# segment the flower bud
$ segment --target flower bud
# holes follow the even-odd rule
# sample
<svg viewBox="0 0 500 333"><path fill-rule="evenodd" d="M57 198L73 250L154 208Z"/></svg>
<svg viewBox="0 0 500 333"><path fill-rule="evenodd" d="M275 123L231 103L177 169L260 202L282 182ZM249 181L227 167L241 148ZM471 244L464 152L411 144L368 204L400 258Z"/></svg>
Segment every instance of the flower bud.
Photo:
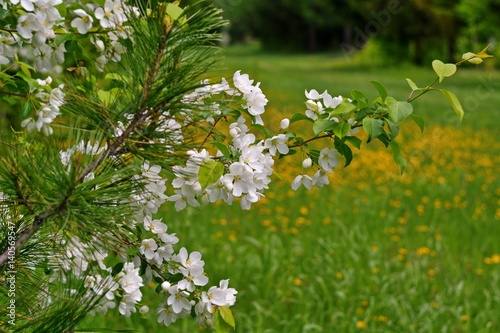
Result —
<svg viewBox="0 0 500 333"><path fill-rule="evenodd" d="M476 57L476 54L471 52L466 52L468 53L463 54L462 59L465 60L469 61L471 63L475 64L479 64L483 62L483 61L480 57Z"/></svg>
<svg viewBox="0 0 500 333"><path fill-rule="evenodd" d="M139 311L141 314L145 314L145 313L149 312L149 307L145 305L143 306L139 309Z"/></svg>
<svg viewBox="0 0 500 333"><path fill-rule="evenodd" d="M280 124L280 128L283 129L287 129L289 127L290 121L288 118L283 118L285 119L281 120Z"/></svg>
<svg viewBox="0 0 500 333"><path fill-rule="evenodd" d="M171 284L167 281L166 281L162 283L161 286L163 291L168 292L168 291L171 286Z"/></svg>
<svg viewBox="0 0 500 333"><path fill-rule="evenodd" d="M302 164L303 168L308 168L312 166L312 159L310 158L308 158L304 160Z"/></svg>

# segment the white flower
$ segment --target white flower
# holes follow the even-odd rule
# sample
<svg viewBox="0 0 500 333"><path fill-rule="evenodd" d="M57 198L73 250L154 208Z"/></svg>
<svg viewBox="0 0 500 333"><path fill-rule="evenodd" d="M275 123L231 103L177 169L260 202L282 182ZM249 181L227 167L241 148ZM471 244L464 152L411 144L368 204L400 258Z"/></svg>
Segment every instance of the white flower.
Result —
<svg viewBox="0 0 500 333"><path fill-rule="evenodd" d="M138 290L142 285L143 287L142 279L139 275L139 268L135 268L134 263L125 263L124 268L124 274L118 282L126 293L131 294Z"/></svg>
<svg viewBox="0 0 500 333"><path fill-rule="evenodd" d="M184 268L189 269L193 269L199 267L203 267L204 265L204 261L200 259L202 256L200 252L196 251L192 252L188 255L187 249L183 247L184 248L181 248L175 260L179 262Z"/></svg>
<svg viewBox="0 0 500 333"><path fill-rule="evenodd" d="M310 176L306 175L300 175L296 177L292 183L292 189L295 190L296 190L302 185L308 189L310 190L312 187L312 179Z"/></svg>
<svg viewBox="0 0 500 333"><path fill-rule="evenodd" d="M284 134L278 134L278 135L271 138L265 140L265 142L264 147L269 149L269 153L273 156L276 155L277 150L278 151L284 155L288 153L289 151L288 145L286 144L288 137Z"/></svg>
<svg viewBox="0 0 500 333"><path fill-rule="evenodd" d="M339 164L337 159L338 153L339 152L335 149L330 149L326 147L320 151L319 159L318 157L318 163L323 170L327 172L333 172L332 167L335 167Z"/></svg>
<svg viewBox="0 0 500 333"><path fill-rule="evenodd" d="M313 120L317 120L319 115L324 113L324 111L322 103L318 101L318 102L313 101L309 99L306 103L307 109L305 113L307 117L311 118Z"/></svg>
<svg viewBox="0 0 500 333"><path fill-rule="evenodd" d="M325 91L323 98L323 103L325 107L330 108L335 108L340 104L344 101L343 100L342 96L333 97L327 93Z"/></svg>
<svg viewBox="0 0 500 333"><path fill-rule="evenodd" d="M140 308L139 307L139 312L142 314L144 314L148 312L149 312L149 307L145 305L143 306Z"/></svg>
<svg viewBox="0 0 500 333"><path fill-rule="evenodd" d="M243 93L250 93L254 87L252 84L253 84L254 80L250 80L248 74L243 74L239 73L242 72L239 70L234 73L233 78L233 82L236 88L242 92Z"/></svg>
<svg viewBox="0 0 500 333"><path fill-rule="evenodd" d="M149 260L153 259L155 255L155 252L158 247L154 239L144 239L140 248L140 253L145 255L145 257Z"/></svg>
<svg viewBox="0 0 500 333"><path fill-rule="evenodd" d="M328 185L329 183L328 175L322 170L318 170L314 175L312 181L313 186L320 188L324 186L324 185Z"/></svg>
<svg viewBox="0 0 500 333"><path fill-rule="evenodd" d="M203 286L207 284L209 279L205 274L204 276L204 271L203 267L195 267L191 269L185 269L181 268L181 273L186 277L177 283L179 288L192 292L195 290L195 286Z"/></svg>
<svg viewBox="0 0 500 333"><path fill-rule="evenodd" d="M171 306L174 313L178 314L182 312L184 310L190 310L192 305L191 304L187 298L187 296L190 296L188 292L180 289L178 285L173 285L167 290L170 294L169 298L168 296L167 304Z"/></svg>
<svg viewBox="0 0 500 333"><path fill-rule="evenodd" d="M20 16L18 20L17 31L22 37L27 39L31 39L33 35L33 31L39 31L43 27L38 18L35 14L31 13L30 13Z"/></svg>
<svg viewBox="0 0 500 333"><path fill-rule="evenodd" d="M311 92L307 92L307 90L305 90L305 95L308 99L313 100L317 100L323 97L323 96L326 92L326 90L323 94L319 94L315 89L313 89L309 91Z"/></svg>
<svg viewBox="0 0 500 333"><path fill-rule="evenodd" d="M167 225L161 222L161 218L160 220L155 219L154 221L151 216L152 215L146 215L144 218L144 228L147 230L152 232L156 234L162 234L166 232L167 230Z"/></svg>
<svg viewBox="0 0 500 333"><path fill-rule="evenodd" d="M89 15L82 9L77 9L73 12L76 14L81 17L76 18L71 21L71 26L77 28L80 34L84 34L88 32L92 27L93 22L93 18Z"/></svg>
<svg viewBox="0 0 500 333"><path fill-rule="evenodd" d="M235 162L230 165L229 170L231 173L227 174L233 178L233 195L236 197L240 197L244 193L248 193L255 190L255 185L253 182L253 173L250 167L239 162Z"/></svg>

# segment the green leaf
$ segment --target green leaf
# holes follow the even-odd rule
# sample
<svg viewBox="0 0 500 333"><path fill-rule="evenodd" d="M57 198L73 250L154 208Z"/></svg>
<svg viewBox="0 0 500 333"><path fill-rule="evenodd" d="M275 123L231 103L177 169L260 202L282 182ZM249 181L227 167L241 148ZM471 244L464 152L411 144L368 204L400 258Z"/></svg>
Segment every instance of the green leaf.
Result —
<svg viewBox="0 0 500 333"><path fill-rule="evenodd" d="M348 136L347 138L346 136L346 141L347 141L352 144L352 145L358 149L362 148L361 147L362 140L357 137L353 136Z"/></svg>
<svg viewBox="0 0 500 333"><path fill-rule="evenodd" d="M320 119L320 120L315 121L313 125L313 130L316 136L322 132L329 131L330 131L334 128L337 123L336 121L332 120L324 120Z"/></svg>
<svg viewBox="0 0 500 333"><path fill-rule="evenodd" d="M432 66L439 78L439 82L443 82L441 81L446 77L450 77L455 74L455 73L457 69L456 65L451 63L444 64L441 60L435 60L432 62Z"/></svg>
<svg viewBox="0 0 500 333"><path fill-rule="evenodd" d="M361 91L357 90L353 90L351 93L352 98L355 102L355 104L357 108L362 108L370 106L367 98Z"/></svg>
<svg viewBox="0 0 500 333"><path fill-rule="evenodd" d="M222 163L214 161L207 161L201 165L198 174L198 180L203 189L212 184L218 181L223 174L224 170L224 167Z"/></svg>
<svg viewBox="0 0 500 333"><path fill-rule="evenodd" d="M386 98L386 103L388 107L389 116L391 120L395 123L397 123L407 118L413 111L413 107L410 103L399 101L391 97Z"/></svg>
<svg viewBox="0 0 500 333"><path fill-rule="evenodd" d="M343 155L346 160L346 164L343 166L346 167L351 163L353 156L352 151L349 146L345 144L344 140L340 139L336 136L334 140L334 145L338 152L342 155Z"/></svg>
<svg viewBox="0 0 500 333"><path fill-rule="evenodd" d="M336 123L333 129L333 133L340 138L347 136L351 129L351 125L347 122L338 122L340 123Z"/></svg>
<svg viewBox="0 0 500 333"><path fill-rule="evenodd" d="M272 171L273 175L274 175L279 179L284 182L286 181L281 177L281 175L279 173L274 170Z"/></svg>
<svg viewBox="0 0 500 333"><path fill-rule="evenodd" d="M21 118L27 118L31 113L33 109L33 104L29 101L27 101L23 103L22 104L21 115L20 113Z"/></svg>
<svg viewBox="0 0 500 333"><path fill-rule="evenodd" d="M376 81L370 81L371 84L375 87L379 94L382 99L384 102L388 95L386 90L384 86L380 83Z"/></svg>
<svg viewBox="0 0 500 333"><path fill-rule="evenodd" d="M220 308L218 309L217 309L214 315L214 328L216 333L230 333L232 330L232 326L229 325L223 318L220 312Z"/></svg>
<svg viewBox="0 0 500 333"><path fill-rule="evenodd" d="M271 137L268 133L264 126L263 126L259 124L253 124L249 126L259 129L266 137L267 138Z"/></svg>
<svg viewBox="0 0 500 333"><path fill-rule="evenodd" d="M219 309L222 319L229 325L234 329L236 325L235 326L235 322L231 309L225 306L220 306Z"/></svg>
<svg viewBox="0 0 500 333"><path fill-rule="evenodd" d="M72 38L74 35L74 33L66 33L62 34L57 34L56 37L56 45L59 46L63 43L67 41L68 40L72 39Z"/></svg>
<svg viewBox="0 0 500 333"><path fill-rule="evenodd" d="M167 15L171 17L173 20L177 20L183 13L183 9L180 7L171 3L167 3L166 11Z"/></svg>
<svg viewBox="0 0 500 333"><path fill-rule="evenodd" d="M110 91L100 90L97 93L98 96L101 101L102 102L106 105L109 105L113 99L113 96L111 92Z"/></svg>
<svg viewBox="0 0 500 333"><path fill-rule="evenodd" d="M302 120L307 120L311 122L313 122L315 121L305 115L301 113L297 113L293 115L290 120L290 123L293 123Z"/></svg>
<svg viewBox="0 0 500 333"><path fill-rule="evenodd" d="M424 131L424 120L419 116L411 113L410 118L418 125L422 132Z"/></svg>
<svg viewBox="0 0 500 333"><path fill-rule="evenodd" d="M388 126L393 138L395 138L399 133L399 126L391 121L392 120L386 119L384 120L387 122Z"/></svg>
<svg viewBox="0 0 500 333"><path fill-rule="evenodd" d="M357 106L353 104L346 101L344 101L331 111L330 112L331 115L333 115L345 113L350 112L358 108L357 107Z"/></svg>
<svg viewBox="0 0 500 333"><path fill-rule="evenodd" d="M460 121L461 122L463 118L464 115L464 111L460 102L455 94L445 89L440 89L439 91L444 95L450 104L452 106Z"/></svg>
<svg viewBox="0 0 500 333"><path fill-rule="evenodd" d="M229 158L231 155L231 153L228 147L220 142L214 141L210 143L215 147L222 153L224 157Z"/></svg>
<svg viewBox="0 0 500 333"><path fill-rule="evenodd" d="M408 78L406 78L406 82L407 81L409 85L412 90L419 90L418 86L410 79Z"/></svg>
<svg viewBox="0 0 500 333"><path fill-rule="evenodd" d="M406 166L406 161L404 157L402 155L400 151L399 145L396 141L392 140L389 144L390 145L394 156L394 160L399 167L400 167L401 173L402 175Z"/></svg>
<svg viewBox="0 0 500 333"><path fill-rule="evenodd" d="M376 138L381 134L383 133L383 128L384 124L383 120L379 119L369 118L368 117L363 119L363 129L369 133L369 138L368 142Z"/></svg>
<svg viewBox="0 0 500 333"><path fill-rule="evenodd" d="M117 274L121 272L124 266L124 263L122 262L117 263L113 268L111 273L113 275L111 276L116 276Z"/></svg>

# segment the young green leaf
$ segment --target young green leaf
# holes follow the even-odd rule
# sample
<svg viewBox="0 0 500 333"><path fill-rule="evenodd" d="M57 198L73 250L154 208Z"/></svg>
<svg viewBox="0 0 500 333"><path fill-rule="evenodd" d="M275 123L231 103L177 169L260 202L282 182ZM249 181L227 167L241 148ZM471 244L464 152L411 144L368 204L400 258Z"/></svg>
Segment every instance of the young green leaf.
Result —
<svg viewBox="0 0 500 333"><path fill-rule="evenodd" d="M392 150L394 156L394 160L399 167L400 167L401 173L402 175L406 166L406 161L404 157L402 155L400 151L399 144L395 141L393 140L389 142L389 144Z"/></svg>
<svg viewBox="0 0 500 333"><path fill-rule="evenodd" d="M412 90L419 90L418 86L410 79L408 78L406 78L406 80L408 84Z"/></svg>
<svg viewBox="0 0 500 333"><path fill-rule="evenodd" d="M200 167L198 174L198 180L203 189L212 184L218 181L223 174L224 170L224 167L222 163L214 161L210 161L203 163Z"/></svg>
<svg viewBox="0 0 500 333"><path fill-rule="evenodd" d="M265 136L267 138L271 137L267 131L265 127L259 124L253 124L249 126L259 129Z"/></svg>
<svg viewBox="0 0 500 333"><path fill-rule="evenodd" d="M222 319L230 326L234 329L236 325L235 326L235 321L232 312L228 307L224 306L220 306L219 309Z"/></svg>
<svg viewBox="0 0 500 333"><path fill-rule="evenodd" d="M230 333L232 330L232 326L229 325L223 318L220 311L220 307L219 309L217 309L214 315L214 328L216 333Z"/></svg>
<svg viewBox="0 0 500 333"><path fill-rule="evenodd" d="M293 115L290 120L290 123L293 123L302 120L307 120L311 122L313 122L315 121L305 115L301 113L297 113Z"/></svg>
<svg viewBox="0 0 500 333"><path fill-rule="evenodd" d="M457 69L456 65L451 63L444 64L441 60L435 60L432 62L432 66L439 78L439 82L443 82L441 81L446 77L450 77L455 74L455 73Z"/></svg>
<svg viewBox="0 0 500 333"><path fill-rule="evenodd" d="M464 111L456 95L453 93L445 89L440 89L439 91L444 95L450 104L452 106L460 121L461 122L463 118L464 114Z"/></svg>
<svg viewBox="0 0 500 333"><path fill-rule="evenodd" d="M387 122L388 126L393 138L395 138L399 133L399 126L388 119L383 119Z"/></svg>
<svg viewBox="0 0 500 333"><path fill-rule="evenodd" d="M384 124L383 120L379 119L369 118L368 117L363 119L363 129L369 133L369 140L367 141L370 141L378 137L379 135L383 133L383 128Z"/></svg>
<svg viewBox="0 0 500 333"><path fill-rule="evenodd" d="M338 123L333 120L324 120L320 119L320 120L315 121L313 125L313 129L314 133L316 136L323 132L332 130L335 126Z"/></svg>
<svg viewBox="0 0 500 333"><path fill-rule="evenodd" d="M345 113L350 112L356 109L358 107L353 104L345 101L344 101L331 111L330 112L331 115L335 115Z"/></svg>
<svg viewBox="0 0 500 333"><path fill-rule="evenodd" d="M386 90L384 86L380 83L376 81L370 81L371 84L375 87L379 94L382 100L382 102L384 102L388 95Z"/></svg>
<svg viewBox="0 0 500 333"><path fill-rule="evenodd" d="M410 103L399 101L389 96L386 100L387 108L388 106L389 118L395 123L397 123L407 118L413 111L413 107Z"/></svg>
<svg viewBox="0 0 500 333"><path fill-rule="evenodd" d="M419 116L411 113L410 118L418 125L422 132L424 131L424 120Z"/></svg>
<svg viewBox="0 0 500 333"><path fill-rule="evenodd" d="M231 154L231 153L228 147L222 143L215 141L211 142L211 144L215 147L222 153L224 157L229 158Z"/></svg>
<svg viewBox="0 0 500 333"><path fill-rule="evenodd" d="M333 133L340 138L347 136L351 129L351 125L347 122L338 122L340 123L336 123L333 128Z"/></svg>

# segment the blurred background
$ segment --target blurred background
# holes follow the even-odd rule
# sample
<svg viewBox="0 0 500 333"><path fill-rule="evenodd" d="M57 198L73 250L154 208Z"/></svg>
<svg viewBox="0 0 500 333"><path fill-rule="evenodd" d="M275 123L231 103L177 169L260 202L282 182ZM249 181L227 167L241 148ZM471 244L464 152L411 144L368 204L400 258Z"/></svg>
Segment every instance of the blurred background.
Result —
<svg viewBox="0 0 500 333"><path fill-rule="evenodd" d="M212 0L215 5L224 9L224 15L230 22L225 32L227 45L259 41L263 50L282 52L306 52L310 53L327 52L352 55L366 63L392 64L409 63L420 65L428 63L437 57L447 62L459 58L464 50L480 50L490 43L493 50L500 35L500 1L496 0L292 0L250 0Z"/></svg>

